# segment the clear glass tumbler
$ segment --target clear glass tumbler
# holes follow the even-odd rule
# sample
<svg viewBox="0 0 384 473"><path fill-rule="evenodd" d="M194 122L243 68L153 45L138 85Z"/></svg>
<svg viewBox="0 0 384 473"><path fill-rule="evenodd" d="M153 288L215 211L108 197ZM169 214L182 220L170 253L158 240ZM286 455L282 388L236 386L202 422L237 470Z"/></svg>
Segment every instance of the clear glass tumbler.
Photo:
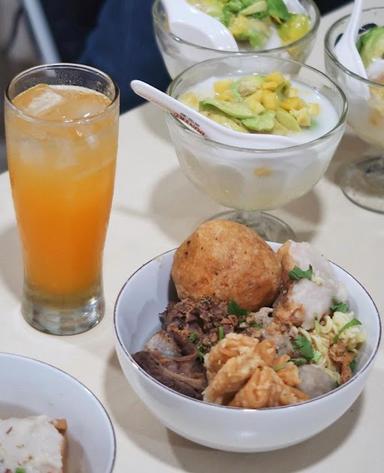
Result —
<svg viewBox="0 0 384 473"><path fill-rule="evenodd" d="M38 330L57 335L70 335L84 332L98 323L104 315L104 303L102 283L102 257L113 193L118 132L119 92L113 81L104 73L88 66L69 64L53 64L35 67L21 73L10 82L5 95L5 118L8 165L17 222L23 250L24 282L22 313L25 319Z"/></svg>

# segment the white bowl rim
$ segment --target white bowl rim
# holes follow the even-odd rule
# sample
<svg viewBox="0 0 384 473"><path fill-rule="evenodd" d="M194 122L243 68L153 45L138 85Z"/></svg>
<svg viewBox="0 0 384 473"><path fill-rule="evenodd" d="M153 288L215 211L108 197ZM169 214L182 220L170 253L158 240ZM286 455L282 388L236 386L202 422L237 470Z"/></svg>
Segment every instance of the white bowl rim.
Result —
<svg viewBox="0 0 384 473"><path fill-rule="evenodd" d="M302 406L307 406L312 403L314 404L326 398L333 396L344 389L355 381L369 368L376 356L381 343L382 333L382 324L379 312L376 305L371 296L365 288L354 276L339 265L328 260L330 263L339 268L351 277L363 290L373 304L378 323L379 330L377 343L372 352L369 358L361 369L357 372L345 383L326 393L316 397L299 403L282 406L255 409L226 406L192 398L176 391L163 384L148 373L136 362L123 344L118 328L117 321L117 310L122 294L132 278L147 265L160 258L170 253L175 252L177 248L173 248L162 253L152 258L143 264L132 273L119 291L114 307L114 328L116 337L119 345L133 367L137 371L151 382L155 384L165 391L176 397L180 396L189 402L198 403L203 406L224 410L230 410L238 412L264 412L291 409L298 409ZM271 243L277 244L274 242L266 242Z"/></svg>
<svg viewBox="0 0 384 473"><path fill-rule="evenodd" d="M84 384L76 378L65 371L55 366L44 361L39 360L34 358L23 355L7 352L0 352L0 358L11 359L16 359L21 360L25 362L33 364L42 365L43 369L47 369L51 371L56 371L68 378L72 382L79 385L83 390L95 400L97 404L101 409L105 416L108 424L110 428L110 432L112 433L112 440L113 446L112 459L110 463L108 471L105 473L112 473L113 471L116 459L116 452L117 448L116 443L116 436L113 424L109 415L106 409L102 403L94 393ZM0 396L0 404L1 402L1 394Z"/></svg>

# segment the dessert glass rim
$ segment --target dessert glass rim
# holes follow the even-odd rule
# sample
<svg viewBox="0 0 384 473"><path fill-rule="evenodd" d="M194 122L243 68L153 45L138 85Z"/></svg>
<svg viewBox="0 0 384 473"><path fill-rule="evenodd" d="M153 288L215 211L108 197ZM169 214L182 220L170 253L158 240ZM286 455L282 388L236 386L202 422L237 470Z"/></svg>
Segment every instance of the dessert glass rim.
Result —
<svg viewBox="0 0 384 473"><path fill-rule="evenodd" d="M63 127L81 124L87 124L98 120L103 117L112 109L113 109L120 96L120 91L118 85L108 74L97 68L83 64L69 63L49 63L47 64L42 64L25 69L12 78L5 89L4 96L4 101L13 111L16 114L22 118L30 122L37 123L51 124L55 126L61 126ZM16 82L29 74L41 70L43 71L51 68L52 69L62 69L71 68L94 73L99 75L110 83L113 89L114 93L113 97L110 103L106 106L104 110L85 118L72 119L67 121L65 121L58 119L49 120L35 116L27 112L16 106L10 96L10 89Z"/></svg>
<svg viewBox="0 0 384 473"><path fill-rule="evenodd" d="M384 84L370 80L359 75L344 66L338 59L334 53L334 47L336 46L331 44L331 35L334 29L349 18L352 14L347 14L335 21L328 29L325 36L324 41L324 49L326 53L335 64L346 74L354 79L358 80L372 87L378 88L384 90ZM370 7L372 8L363 9L362 11L363 13L378 10L384 11L384 7Z"/></svg>
<svg viewBox="0 0 384 473"><path fill-rule="evenodd" d="M277 52L281 52L301 44L303 42L308 38L316 34L320 23L321 14L318 7L314 0L307 0L311 5L315 14L315 19L309 31L299 39L285 45L273 48L256 50L242 49L232 54L241 55L247 55L255 53ZM175 41L204 51L215 52L219 54L225 54L230 52L228 51L222 50L199 45L188 41L174 34L170 31L165 32ZM163 31L164 29L157 13L158 6L161 2L161 0L155 0L152 7L152 17Z"/></svg>
<svg viewBox="0 0 384 473"><path fill-rule="evenodd" d="M365 364L345 383L340 385L328 392L316 397L299 403L282 406L271 407L255 409L249 408L242 408L217 404L207 401L192 398L182 393L176 391L163 384L148 373L136 362L131 354L124 345L119 333L117 319L118 305L123 292L131 280L139 272L146 266L162 257L175 252L178 248L172 248L148 260L135 270L124 283L117 296L114 308L113 315L114 329L117 340L120 347L128 358L133 367L142 375L165 391L176 397L180 396L189 402L196 403L210 408L235 411L243 413L276 411L299 408L324 399L336 393L341 391L351 384L367 370L374 360L378 352L380 346L382 334L382 324L379 312L377 307L371 296L360 282L349 272L339 265L329 260L331 264L339 268L352 278L363 290L370 300L375 310L375 313L378 324L378 335L377 342Z"/></svg>
<svg viewBox="0 0 384 473"><path fill-rule="evenodd" d="M330 77L321 71L311 66L292 59L280 58L275 56L264 54L254 54L247 56L247 60L253 58L268 59L280 61L284 63L289 63L311 71L321 76L327 80L333 85L340 95L343 103L343 108L335 126L324 134L314 139L296 145L269 149L267 148L252 148L241 146L228 145L209 138L189 129L183 122L168 112L165 113L185 132L190 135L217 147L223 148L228 150L256 155L268 154L268 159L282 159L281 152L290 151L304 150L311 147L319 142L323 141L338 131L339 128L344 125L348 109L347 99L344 92L336 82ZM192 69L200 67L204 65L226 59L230 60L232 59L239 58L239 54L227 54L225 56L209 59L193 65L183 71L174 78L169 85L166 92L172 97L176 98L173 93L178 81L183 80L183 76L187 76Z"/></svg>

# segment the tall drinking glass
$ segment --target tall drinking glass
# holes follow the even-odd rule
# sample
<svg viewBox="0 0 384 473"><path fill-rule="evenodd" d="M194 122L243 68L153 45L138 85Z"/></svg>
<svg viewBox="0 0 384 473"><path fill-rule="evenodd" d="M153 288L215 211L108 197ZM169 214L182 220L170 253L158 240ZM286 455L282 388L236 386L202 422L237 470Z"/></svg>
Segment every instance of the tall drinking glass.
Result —
<svg viewBox="0 0 384 473"><path fill-rule="evenodd" d="M105 311L102 284L102 257L113 193L118 131L119 92L112 80L102 72L88 66L69 64L39 65L14 77L6 91L5 100L5 118L8 165L19 232L22 244L24 267L24 285L22 305L22 315L34 327L50 334L65 335L80 333L89 329L100 321Z"/></svg>

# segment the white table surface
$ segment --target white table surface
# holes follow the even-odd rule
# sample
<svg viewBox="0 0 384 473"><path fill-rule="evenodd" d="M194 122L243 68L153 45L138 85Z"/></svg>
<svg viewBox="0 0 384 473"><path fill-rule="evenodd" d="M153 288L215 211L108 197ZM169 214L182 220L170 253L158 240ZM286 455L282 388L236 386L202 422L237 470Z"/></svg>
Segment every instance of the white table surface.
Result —
<svg viewBox="0 0 384 473"><path fill-rule="evenodd" d="M87 385L102 401L112 418L116 432L118 449L115 472L162 473L178 472L199 473L289 473L384 472L384 443L383 439L384 417L384 356L381 350L364 393L346 414L330 428L303 444L276 452L260 454L234 454L215 451L194 444L167 430L148 411L131 389L120 369L114 350L113 305L119 290L131 272L151 257L179 244L202 220L222 210L193 187L180 171L162 116L152 105L146 105L121 116L116 190L105 252L104 275L107 310L103 322L88 333L71 337L54 337L37 332L26 324L20 314L20 299L22 279L22 267L8 174L0 175L0 350L26 355L51 363L73 375ZM310 193L274 213L287 221L295 230L299 239L311 241L326 255L356 276L369 290L380 311L384 311L384 216L361 209L347 200L337 186L337 172L342 164L355 160L367 146L353 135L345 135L326 175ZM316 45L308 63L323 69L323 36L329 25L336 19L349 11L351 7L344 7L323 18ZM367 1L367 6L382 5L382 0Z"/></svg>

